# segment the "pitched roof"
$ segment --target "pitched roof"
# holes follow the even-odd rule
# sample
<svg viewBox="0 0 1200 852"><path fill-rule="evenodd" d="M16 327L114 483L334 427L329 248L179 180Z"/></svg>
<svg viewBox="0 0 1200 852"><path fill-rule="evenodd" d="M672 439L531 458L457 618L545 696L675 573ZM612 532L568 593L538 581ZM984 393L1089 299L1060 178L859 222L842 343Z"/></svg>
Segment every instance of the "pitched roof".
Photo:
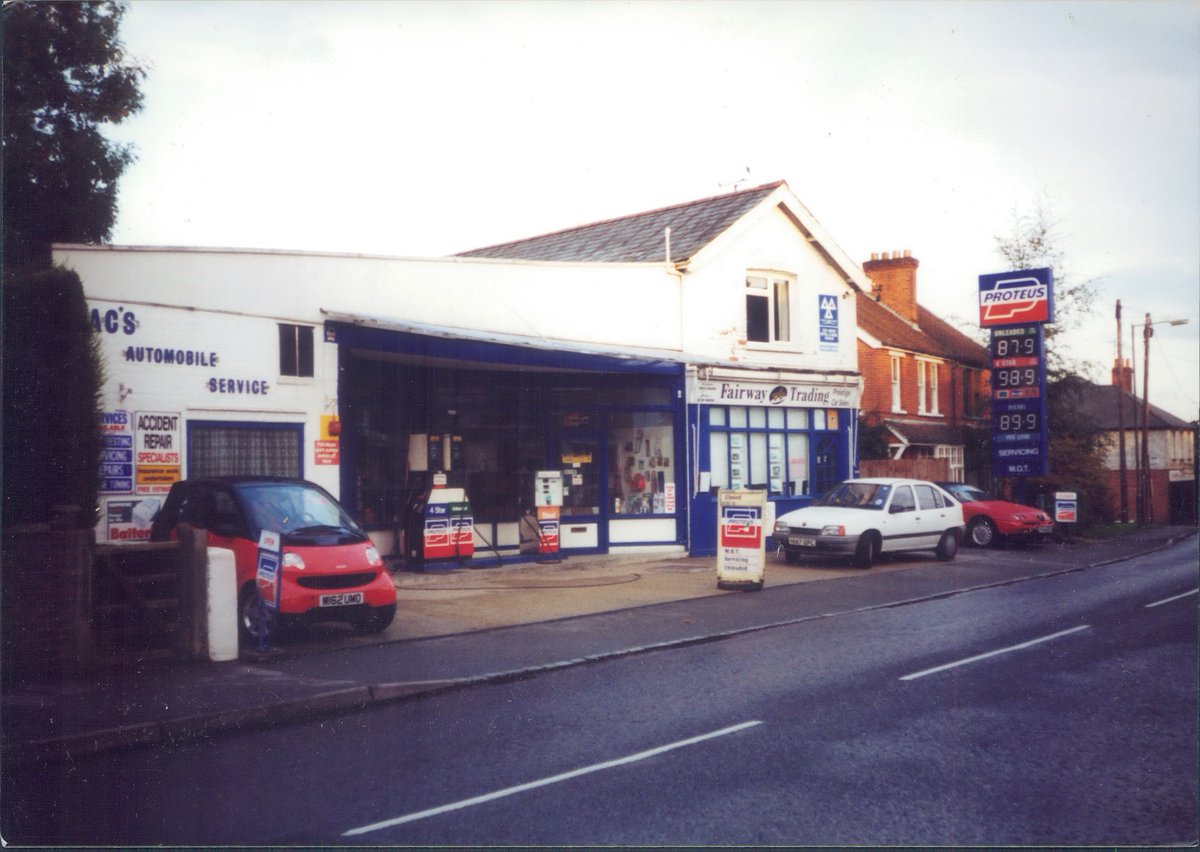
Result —
<svg viewBox="0 0 1200 852"><path fill-rule="evenodd" d="M652 262L665 260L664 228L671 228L671 262L678 263L687 261L785 182L778 181L760 187L580 226L543 235L461 252L455 256L519 259L541 261L592 262Z"/></svg>
<svg viewBox="0 0 1200 852"><path fill-rule="evenodd" d="M990 366L989 351L922 306L918 305L918 327L914 326L867 293L859 292L857 296L857 319L859 327L884 345L931 356L951 359L970 366L985 368Z"/></svg>
<svg viewBox="0 0 1200 852"><path fill-rule="evenodd" d="M962 444L962 439L952 427L944 424L919 422L907 420L885 419L883 424L909 445L917 445Z"/></svg>
<svg viewBox="0 0 1200 852"><path fill-rule="evenodd" d="M1142 403L1139 397L1129 391L1119 391L1114 385L1099 385L1077 376L1070 376L1063 380L1077 395L1074 405L1076 411L1082 414L1105 430L1117 430L1122 416L1124 429L1133 429L1135 421L1135 411L1139 428L1141 424ZM1148 428L1152 430L1165 429L1192 430L1192 424L1150 403L1148 407ZM1118 415L1118 398L1123 406L1123 415Z"/></svg>

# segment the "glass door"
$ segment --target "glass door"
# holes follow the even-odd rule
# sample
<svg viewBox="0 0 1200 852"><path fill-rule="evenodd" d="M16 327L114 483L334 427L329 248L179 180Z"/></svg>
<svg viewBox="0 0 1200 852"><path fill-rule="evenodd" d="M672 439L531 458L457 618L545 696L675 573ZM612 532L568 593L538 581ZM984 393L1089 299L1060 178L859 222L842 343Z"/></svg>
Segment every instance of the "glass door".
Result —
<svg viewBox="0 0 1200 852"><path fill-rule="evenodd" d="M554 464L563 473L563 501L560 537L562 550L602 550L608 545L602 509L607 498L604 471L603 443L599 432L561 432L554 443Z"/></svg>

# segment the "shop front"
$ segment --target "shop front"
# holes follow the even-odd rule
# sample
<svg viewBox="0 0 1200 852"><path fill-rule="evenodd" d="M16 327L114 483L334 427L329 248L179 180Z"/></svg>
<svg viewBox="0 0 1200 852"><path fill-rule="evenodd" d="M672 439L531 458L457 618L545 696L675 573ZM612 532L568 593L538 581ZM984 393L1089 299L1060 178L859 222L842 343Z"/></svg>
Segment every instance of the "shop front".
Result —
<svg viewBox="0 0 1200 852"><path fill-rule="evenodd" d="M816 374L692 367L687 376L688 427L694 441L690 519L690 551L693 556L711 555L716 552L717 504L719 489L761 490L767 493L767 520L810 503L834 485L857 474L857 431L861 381L856 373L826 373Z"/></svg>
<svg viewBox="0 0 1200 852"><path fill-rule="evenodd" d="M339 362L338 405L341 417L340 500L393 558L413 559L414 509L434 487L463 488L474 527L472 564L537 554L536 476L539 471L559 471L563 477L558 542L563 554L627 551L682 551L686 538L686 508L682 499L686 466L681 457L684 445L683 364L673 360L603 348L549 348L544 341L338 318L325 322L326 342L337 344Z"/></svg>

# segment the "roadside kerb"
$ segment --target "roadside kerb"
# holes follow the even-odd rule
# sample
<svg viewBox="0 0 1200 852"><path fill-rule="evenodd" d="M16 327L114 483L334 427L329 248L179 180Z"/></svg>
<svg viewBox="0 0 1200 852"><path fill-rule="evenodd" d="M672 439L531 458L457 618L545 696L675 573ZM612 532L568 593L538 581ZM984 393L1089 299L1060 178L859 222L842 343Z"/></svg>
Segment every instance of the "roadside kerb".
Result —
<svg viewBox="0 0 1200 852"><path fill-rule="evenodd" d="M180 742L205 736L278 726L351 712L482 685L512 682L570 668L660 651L703 645L743 635L831 618L905 606L953 597L958 595L1074 573L1107 566L1163 550L1193 536L1195 531L1175 536L1162 545L1102 561L865 606L789 618L545 663L454 679L380 683L353 686L271 704L260 704L167 721L144 723L8 746L3 750L5 762L52 761L97 754L106 751Z"/></svg>

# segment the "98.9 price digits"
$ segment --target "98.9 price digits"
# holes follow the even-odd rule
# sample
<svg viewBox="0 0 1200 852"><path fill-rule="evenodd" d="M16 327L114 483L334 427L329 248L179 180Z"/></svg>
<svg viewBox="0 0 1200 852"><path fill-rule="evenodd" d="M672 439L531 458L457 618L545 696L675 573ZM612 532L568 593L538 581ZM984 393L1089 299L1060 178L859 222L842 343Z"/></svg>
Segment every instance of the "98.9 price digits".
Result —
<svg viewBox="0 0 1200 852"><path fill-rule="evenodd" d="M996 387L1003 388L1030 387L1038 385L1038 370L1034 367L1000 369L994 371L994 380Z"/></svg>

